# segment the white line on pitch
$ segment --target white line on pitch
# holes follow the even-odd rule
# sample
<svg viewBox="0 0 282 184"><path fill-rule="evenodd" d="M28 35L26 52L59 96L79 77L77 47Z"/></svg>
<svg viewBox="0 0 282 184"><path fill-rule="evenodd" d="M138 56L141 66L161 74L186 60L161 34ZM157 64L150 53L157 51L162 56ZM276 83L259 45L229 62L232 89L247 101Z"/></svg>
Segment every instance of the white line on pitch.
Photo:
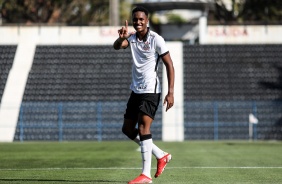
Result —
<svg viewBox="0 0 282 184"><path fill-rule="evenodd" d="M10 168L4 169L6 168L0 169L0 171L21 171L36 170L42 170L40 171L48 170L136 170L141 169L143 168L119 167L114 167L106 168L100 167L102 168L21 168ZM267 166L263 167L255 166L251 166L233 167L207 167L203 166L201 167L166 167L166 169L282 169L282 166ZM151 169L155 169L157 168L153 168Z"/></svg>
<svg viewBox="0 0 282 184"><path fill-rule="evenodd" d="M235 167L208 167L202 166L204 167L168 167L165 169L282 169L282 166L264 166L266 167L262 166L241 166L237 167L239 166Z"/></svg>

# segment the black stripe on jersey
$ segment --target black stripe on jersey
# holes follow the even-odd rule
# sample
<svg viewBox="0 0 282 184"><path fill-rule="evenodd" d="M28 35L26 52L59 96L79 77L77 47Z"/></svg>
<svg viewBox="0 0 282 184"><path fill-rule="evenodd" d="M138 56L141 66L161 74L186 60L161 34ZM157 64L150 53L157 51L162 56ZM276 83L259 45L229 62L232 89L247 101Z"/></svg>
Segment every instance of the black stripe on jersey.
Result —
<svg viewBox="0 0 282 184"><path fill-rule="evenodd" d="M157 84L157 69L160 58L164 56L170 52L168 51L160 55L158 55L158 56L155 67L156 77L155 90L154 90L156 94Z"/></svg>
<svg viewBox="0 0 282 184"><path fill-rule="evenodd" d="M158 55L158 56L155 67L155 73L157 71L157 67L159 62L159 59L169 53L169 51L168 51L164 53L160 55Z"/></svg>
<svg viewBox="0 0 282 184"><path fill-rule="evenodd" d="M160 57L162 57L169 53L169 51L166 52L160 55Z"/></svg>
<svg viewBox="0 0 282 184"><path fill-rule="evenodd" d="M154 93L156 93L157 85L157 78L156 76L155 85ZM156 75L157 75L157 74L156 73Z"/></svg>
<svg viewBox="0 0 282 184"><path fill-rule="evenodd" d="M158 56L155 67L156 77L155 86L154 93L156 93L157 85L157 72L158 64L160 59L160 55L158 55Z"/></svg>
<svg viewBox="0 0 282 184"><path fill-rule="evenodd" d="M158 56L155 67L155 73L157 70L158 64L160 59L160 55L158 55Z"/></svg>

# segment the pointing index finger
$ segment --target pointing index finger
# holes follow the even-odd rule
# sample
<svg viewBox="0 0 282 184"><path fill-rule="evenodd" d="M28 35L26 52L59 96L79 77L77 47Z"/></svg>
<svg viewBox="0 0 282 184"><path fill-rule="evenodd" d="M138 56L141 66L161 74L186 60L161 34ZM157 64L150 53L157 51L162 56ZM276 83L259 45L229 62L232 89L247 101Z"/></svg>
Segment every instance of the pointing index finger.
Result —
<svg viewBox="0 0 282 184"><path fill-rule="evenodd" d="M125 21L125 26L126 30L128 26L128 21L126 19Z"/></svg>

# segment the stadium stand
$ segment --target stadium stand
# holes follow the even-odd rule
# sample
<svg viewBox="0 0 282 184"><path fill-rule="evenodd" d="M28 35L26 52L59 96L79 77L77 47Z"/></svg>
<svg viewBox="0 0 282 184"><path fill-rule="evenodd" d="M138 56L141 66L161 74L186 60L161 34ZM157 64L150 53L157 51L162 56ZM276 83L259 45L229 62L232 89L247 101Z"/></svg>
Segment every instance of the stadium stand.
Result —
<svg viewBox="0 0 282 184"><path fill-rule="evenodd" d="M282 96L281 85L281 64L282 45L189 45L189 43L184 43L184 91L185 105L184 109L185 135L185 139L248 139L248 113L256 113L260 122L256 127L258 131L256 135L258 139L282 139L282 134L281 127L282 105L281 100ZM274 135L272 128L277 132Z"/></svg>
<svg viewBox="0 0 282 184"><path fill-rule="evenodd" d="M1 102L2 96L4 91L5 85L6 84L9 72L12 66L15 55L16 50L17 48L17 46L13 45L0 45L0 104Z"/></svg>
<svg viewBox="0 0 282 184"><path fill-rule="evenodd" d="M35 52L34 61L27 82L15 136L14 140L100 140L119 140L128 139L121 133L121 128L123 120L123 116L127 100L130 94L129 86L131 81L131 58L129 49L119 51L115 51L112 46L78 45L38 45ZM155 139L161 139L161 110L160 110L153 128L155 132Z"/></svg>
<svg viewBox="0 0 282 184"><path fill-rule="evenodd" d="M38 45L34 57L34 62L30 71L24 95L15 135L14 140L128 140L121 132L124 110L130 92L129 88L131 71L130 50L114 51L110 45ZM191 45L184 41L183 46L184 70L184 131L185 140L209 140L240 139L244 140L249 138L249 125L248 117L251 112L259 119L259 124L254 126L256 139L282 139L281 119L282 115L281 90L281 45ZM162 113L160 109L152 126L155 140L162 140Z"/></svg>
<svg viewBox="0 0 282 184"><path fill-rule="evenodd" d="M99 100L107 100L110 96L112 100L127 100L129 91L128 87L130 83L130 74L131 69L130 56L127 50L120 53L114 50L109 46L68 46L37 46L33 65L28 80L24 97L24 101L76 101Z"/></svg>

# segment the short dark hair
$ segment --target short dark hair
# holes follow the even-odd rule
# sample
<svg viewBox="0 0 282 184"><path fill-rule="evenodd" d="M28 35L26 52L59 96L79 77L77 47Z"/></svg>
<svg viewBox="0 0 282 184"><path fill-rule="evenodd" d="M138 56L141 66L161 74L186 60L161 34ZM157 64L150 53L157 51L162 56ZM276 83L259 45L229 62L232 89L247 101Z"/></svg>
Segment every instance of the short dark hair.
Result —
<svg viewBox="0 0 282 184"><path fill-rule="evenodd" d="M136 12L140 11L145 13L145 14L148 18L148 14L149 14L147 9L143 8L145 7L138 6L136 7L132 10L132 15Z"/></svg>

